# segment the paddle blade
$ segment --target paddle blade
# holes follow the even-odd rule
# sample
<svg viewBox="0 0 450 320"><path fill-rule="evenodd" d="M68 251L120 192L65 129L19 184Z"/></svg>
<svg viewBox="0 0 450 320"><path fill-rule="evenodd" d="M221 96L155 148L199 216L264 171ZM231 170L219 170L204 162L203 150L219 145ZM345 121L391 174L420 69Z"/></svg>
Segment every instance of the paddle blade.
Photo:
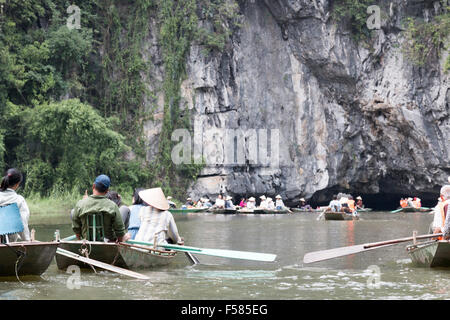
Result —
<svg viewBox="0 0 450 320"><path fill-rule="evenodd" d="M70 251L58 248L56 252L58 254L82 262L113 272L134 278L141 280L149 280L149 277L139 273L108 264L100 261L85 257L79 255Z"/></svg>
<svg viewBox="0 0 450 320"><path fill-rule="evenodd" d="M190 252L195 254L199 254L220 257L225 258L240 259L257 261L270 262L274 261L276 259L276 255L272 254L261 253L244 251L239 251L219 249L213 249L201 248L171 244L158 244L158 246L167 249L183 252ZM149 242L140 241L132 240L128 240L127 243L141 245L149 246L153 246L153 244Z"/></svg>
<svg viewBox="0 0 450 320"><path fill-rule="evenodd" d="M22 222L19 209L16 203L14 203L6 206L0 207L0 235L12 234L24 231L24 226Z"/></svg>
<svg viewBox="0 0 450 320"><path fill-rule="evenodd" d="M194 253L200 254L219 257L237 259L249 260L267 262L272 262L276 259L276 255L272 254L260 253L244 251L225 250L221 249L203 249L200 251Z"/></svg>
<svg viewBox="0 0 450 320"><path fill-rule="evenodd" d="M366 244L357 245L345 247L331 249L313 252L308 253L304 255L303 262L305 264L317 262L331 259L335 258L354 254L364 252L371 250L385 247L393 245L398 243L391 243L393 244L388 244L369 248L365 248Z"/></svg>

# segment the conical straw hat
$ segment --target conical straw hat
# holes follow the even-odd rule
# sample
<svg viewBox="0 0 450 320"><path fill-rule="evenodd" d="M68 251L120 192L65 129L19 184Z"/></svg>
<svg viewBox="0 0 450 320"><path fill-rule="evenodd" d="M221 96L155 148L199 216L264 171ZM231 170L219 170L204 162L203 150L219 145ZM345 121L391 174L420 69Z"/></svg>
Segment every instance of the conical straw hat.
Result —
<svg viewBox="0 0 450 320"><path fill-rule="evenodd" d="M153 188L151 189L147 189L139 192L139 197L145 202L149 205L157 209L162 210L168 210L169 208L169 204L161 188Z"/></svg>

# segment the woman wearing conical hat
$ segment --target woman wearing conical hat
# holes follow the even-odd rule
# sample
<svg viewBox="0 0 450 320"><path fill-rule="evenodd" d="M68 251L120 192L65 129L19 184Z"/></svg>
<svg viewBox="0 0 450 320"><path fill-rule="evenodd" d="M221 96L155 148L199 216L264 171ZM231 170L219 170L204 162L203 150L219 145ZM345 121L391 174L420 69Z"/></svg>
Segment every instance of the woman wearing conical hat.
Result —
<svg viewBox="0 0 450 320"><path fill-rule="evenodd" d="M256 199L254 197L250 197L248 200L247 205L247 209L252 210L256 208Z"/></svg>
<svg viewBox="0 0 450 320"><path fill-rule="evenodd" d="M283 201L281 195L277 195L276 198L276 210L281 210L285 208L284 202Z"/></svg>
<svg viewBox="0 0 450 320"><path fill-rule="evenodd" d="M172 215L168 210L169 208L169 204L161 188L153 188L151 189L147 189L139 192L139 196L148 206L141 209L139 214L141 222L141 225L136 236L136 241L142 241L153 242L156 235L156 244L174 243L183 245L184 241L179 235L175 221Z"/></svg>

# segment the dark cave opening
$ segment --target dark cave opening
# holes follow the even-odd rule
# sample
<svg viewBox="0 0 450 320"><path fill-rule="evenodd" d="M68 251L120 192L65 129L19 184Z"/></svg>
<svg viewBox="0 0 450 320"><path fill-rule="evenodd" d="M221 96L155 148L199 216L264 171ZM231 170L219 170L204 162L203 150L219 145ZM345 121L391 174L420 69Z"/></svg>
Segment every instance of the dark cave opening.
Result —
<svg viewBox="0 0 450 320"><path fill-rule="evenodd" d="M415 197L419 197L421 200L422 207L435 207L438 201L439 192L419 193L412 194L400 193L379 193L375 194L359 193L354 193L346 191L332 190L323 190L315 193L309 200L305 197L308 204L315 208L319 206L327 206L332 199L332 195L342 193L351 194L355 200L357 196L361 196L365 207L367 208L371 208L375 211L389 211L394 210L400 207L399 203L401 198ZM258 206L261 200L258 198L263 194L243 195L234 194L233 201L237 206L242 198L247 199L252 196L256 199L256 203ZM297 207L299 203L299 200L287 199L282 199L287 207ZM271 197L274 201L276 194L265 194L266 197Z"/></svg>
<svg viewBox="0 0 450 320"><path fill-rule="evenodd" d="M356 199L357 196L361 196L365 207L367 208L371 208L376 211L389 211L394 210L400 207L400 198L410 198L419 197L421 200L422 207L435 207L438 201L439 192L417 192L413 194L401 193L380 193L374 194L360 193L342 192L345 193L350 194ZM319 192L314 194L310 201L310 205L314 207L327 205L331 200L333 194L338 194L339 192L332 193L326 192L324 196L323 192Z"/></svg>

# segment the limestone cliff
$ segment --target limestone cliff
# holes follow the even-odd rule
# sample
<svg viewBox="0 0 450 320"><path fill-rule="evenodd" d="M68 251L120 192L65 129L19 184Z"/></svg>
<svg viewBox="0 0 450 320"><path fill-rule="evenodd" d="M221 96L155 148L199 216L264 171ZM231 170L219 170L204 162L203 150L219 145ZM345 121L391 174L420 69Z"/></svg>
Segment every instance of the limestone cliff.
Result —
<svg viewBox="0 0 450 320"><path fill-rule="evenodd" d="M450 174L450 132L448 75L442 70L447 53L425 67L417 67L403 55L401 44L404 40L402 20L407 16L422 17L438 14L443 8L438 1L410 1L396 0L384 5L390 9L383 17L381 27L373 32L374 37L368 44L355 41L349 30L331 18L332 1L321 0L240 1L241 25L222 52L214 51L206 53L201 46L193 44L186 62L188 76L181 87L186 107L192 109L194 129L193 144L202 151L207 164L188 193L195 198L205 195L214 196L221 192L236 196L245 195L280 195L294 203L301 196L316 202L327 201L331 194L340 191L365 196L387 194L397 201L400 195L418 195L424 200L435 201L440 187ZM157 151L156 142L160 123L157 117L147 123L146 128L151 146L150 159ZM148 46L155 60L159 53L155 43ZM162 78L162 65L154 68L155 78Z"/></svg>

